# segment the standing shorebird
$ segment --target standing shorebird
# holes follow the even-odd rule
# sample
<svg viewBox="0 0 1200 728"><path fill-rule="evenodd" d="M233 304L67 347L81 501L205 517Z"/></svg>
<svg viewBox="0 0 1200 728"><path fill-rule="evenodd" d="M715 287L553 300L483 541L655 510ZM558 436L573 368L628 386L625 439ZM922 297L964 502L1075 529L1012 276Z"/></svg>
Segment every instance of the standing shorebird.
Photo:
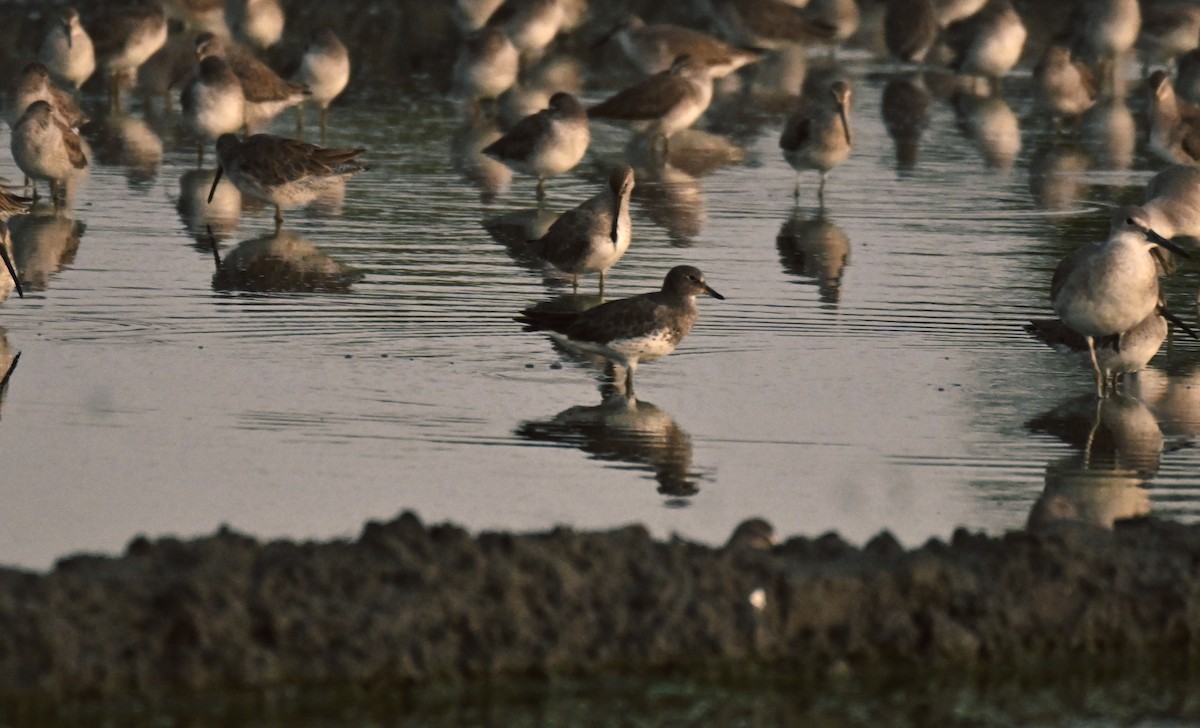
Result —
<svg viewBox="0 0 1200 728"><path fill-rule="evenodd" d="M23 173L35 182L34 197L36 201L36 180L44 180L49 183L53 202L56 208L65 201L67 180L74 171L87 166L87 160L83 153L80 137L57 116L50 105L42 99L32 104L12 129L11 148L14 160Z"/></svg>
<svg viewBox="0 0 1200 728"><path fill-rule="evenodd" d="M245 125L245 99L242 86L238 78L221 57L210 56L201 60L196 73L181 92L181 104L185 122L196 135L198 143L197 167L202 167L205 145L225 134L236 132Z"/></svg>
<svg viewBox="0 0 1200 728"><path fill-rule="evenodd" d="M301 66L296 76L296 81L310 90L311 94L310 101L320 109L320 123L323 134L327 131L329 106L342 92L347 86L350 76L350 58L346 47L331 29L324 28L313 31L301 62ZM298 122L302 127L303 119L303 104L298 109Z"/></svg>
<svg viewBox="0 0 1200 728"><path fill-rule="evenodd" d="M1145 209L1127 206L1116 211L1107 241L1079 248L1061 261L1054 274L1051 287L1051 304L1063 324L1085 338L1094 371L1098 398L1106 396L1106 376L1097 358L1096 340L1116 336L1115 348L1121 349L1123 336L1156 311L1160 304L1159 263L1154 251L1157 246L1189 258L1185 250L1151 229Z"/></svg>
<svg viewBox="0 0 1200 728"><path fill-rule="evenodd" d="M550 98L548 108L522 119L502 137L483 149L483 153L518 171L538 177L537 196L539 200L544 198L544 182L546 178L556 176L572 169L581 161L590 143L590 133L587 114L577 99L570 94L559 92Z"/></svg>
<svg viewBox="0 0 1200 728"><path fill-rule="evenodd" d="M631 16L600 42L604 43L610 37L616 40L629 60L645 74L656 74L668 70L680 55L688 55L698 60L706 66L712 78L722 78L749 64L759 61L763 55L761 50L738 48L707 34L677 25L663 23L648 25L636 16Z"/></svg>
<svg viewBox="0 0 1200 728"><path fill-rule="evenodd" d="M501 9L499 14L503 15L508 10L513 11L504 19L503 28L524 59L535 61L541 58L548 46L554 41L567 19L564 0L510 0ZM492 24L497 18L493 17Z"/></svg>
<svg viewBox="0 0 1200 728"><path fill-rule="evenodd" d="M1088 66L1072 58L1070 49L1066 45L1050 44L1033 72L1035 96L1039 105L1057 119L1061 117L1077 117L1092 107L1096 102L1098 90L1095 77Z"/></svg>
<svg viewBox="0 0 1200 728"><path fill-rule="evenodd" d="M789 46L819 42L831 42L837 29L814 21L806 13L804 9L780 0L705 0L702 4L717 24L724 35L743 45L757 48L778 49Z"/></svg>
<svg viewBox="0 0 1200 728"><path fill-rule="evenodd" d="M516 84L520 67L520 53L501 28L486 28L472 37L463 45L454 69L454 74L459 91L469 99L495 99Z"/></svg>
<svg viewBox="0 0 1200 728"><path fill-rule="evenodd" d="M285 23L285 16L279 0L227 0L224 7L225 21L230 31L239 38L262 51L278 43L282 37Z"/></svg>
<svg viewBox="0 0 1200 728"><path fill-rule="evenodd" d="M465 33L473 33L482 29L497 10L503 5L505 0L455 0L454 5L450 12L453 22Z"/></svg>
<svg viewBox="0 0 1200 728"><path fill-rule="evenodd" d="M208 196L210 204L223 172L244 195L267 202L275 207L275 220L277 230L283 223L283 208L299 207L313 201L329 188L340 183L346 178L367 168L352 160L366 150L360 149L328 149L304 142L266 134L255 134L242 141L232 134L224 134L217 141L218 169Z"/></svg>
<svg viewBox="0 0 1200 728"><path fill-rule="evenodd" d="M1177 73L1174 88L1179 97L1193 103L1200 103L1200 48L1181 55L1177 60Z"/></svg>
<svg viewBox="0 0 1200 728"><path fill-rule="evenodd" d="M905 62L922 62L936 41L940 30L935 10L930 0L889 0L885 13L884 28L886 46L893 57Z"/></svg>
<svg viewBox="0 0 1200 728"><path fill-rule="evenodd" d="M50 27L39 50L39 59L55 77L78 89L94 72L96 64L94 47L90 37L82 26L79 13L75 8L67 8L60 13Z"/></svg>
<svg viewBox="0 0 1200 728"><path fill-rule="evenodd" d="M1156 174L1147 185L1145 191L1145 201L1142 206L1150 223L1150 227L1164 237L1172 239L1178 236L1185 236L1193 238L1200 242L1200 169L1190 165L1173 165Z"/></svg>
<svg viewBox="0 0 1200 728"><path fill-rule="evenodd" d="M19 75L13 90L13 100L9 122L11 127L35 101L42 100L49 103L61 120L70 127L77 129L87 120L74 95L58 86L53 80L49 71L42 63L36 62L26 65Z"/></svg>
<svg viewBox="0 0 1200 728"><path fill-rule="evenodd" d="M1167 73L1161 70L1153 73L1147 81L1151 95L1150 120L1150 148L1164 160L1174 163L1200 164L1200 109L1178 99Z"/></svg>
<svg viewBox="0 0 1200 728"><path fill-rule="evenodd" d="M666 275L661 290L605 303L580 313L539 311L535 308L526 309L516 320L524 324L527 331L545 331L559 344L570 350L601 356L626 369L625 386L627 397L633 397L633 376L640 361L656 359L670 354L689 332L697 319L696 295L703 294L723 300L723 296L709 286L700 270L692 266L683 265L672 268Z"/></svg>
<svg viewBox="0 0 1200 728"><path fill-rule="evenodd" d="M652 150L658 140L662 140L664 158L668 151L669 137L677 131L690 127L707 109L711 102L713 91L712 75L708 67L700 60L685 54L676 58L669 70L653 75L588 109L588 117L631 123L634 128L655 134L651 144Z"/></svg>
<svg viewBox="0 0 1200 728"><path fill-rule="evenodd" d="M943 28L972 16L983 8L988 0L932 0L938 23Z"/></svg>
<svg viewBox="0 0 1200 728"><path fill-rule="evenodd" d="M823 207L826 178L830 170L842 162L849 156L852 146L852 134L848 119L852 90L848 83L839 79L829 86L829 96L801 100L801 106L786 122L779 144L785 158L798 174L793 198L798 202L800 193L800 174L805 170L818 170L821 175L818 197Z"/></svg>
<svg viewBox="0 0 1200 728"><path fill-rule="evenodd" d="M630 245L632 232L629 205L634 182L634 173L631 167L624 165L612 170L605 190L559 217L542 237L531 244L532 249L541 257L560 270L572 274L573 287L577 290L579 274L599 273L600 296L603 296L605 274L624 254Z"/></svg>
<svg viewBox="0 0 1200 728"><path fill-rule="evenodd" d="M9 192L5 188L0 188L0 257L11 279L19 297L23 297L23 288L13 262L13 256L12 241L8 226L8 221L12 216L28 214L32 201ZM12 289L4 294L10 293Z"/></svg>
<svg viewBox="0 0 1200 728"><path fill-rule="evenodd" d="M829 44L831 53L836 51L837 46L852 36L858 28L861 20L861 13L856 0L808 0L803 8L804 15L816 26L826 30L825 42Z"/></svg>
<svg viewBox="0 0 1200 728"><path fill-rule="evenodd" d="M1027 29L1009 0L990 0L984 8L974 15L947 28L945 36L947 43L954 53L954 69L960 73L973 76L982 76L988 80L993 91L997 89L1001 79L1014 67L1019 59L1027 37Z"/></svg>
<svg viewBox="0 0 1200 728"><path fill-rule="evenodd" d="M241 82L245 99L245 130L251 131L264 125L285 109L302 103L312 93L307 86L286 81L267 66L242 48L234 46L228 41L211 33L202 33L195 38L197 59L202 60L209 56L217 56L223 59Z"/></svg>
<svg viewBox="0 0 1200 728"><path fill-rule="evenodd" d="M90 25L97 62L105 71L109 91L110 105L113 110L119 110L121 89L132 82L138 68L165 44L168 33L166 17L160 4L153 0L148 0L126 7L112 8L103 16Z"/></svg>
<svg viewBox="0 0 1200 728"><path fill-rule="evenodd" d="M1170 64L1179 56L1196 49L1200 43L1200 8L1193 4L1184 2L1167 2L1148 6L1142 23L1137 45L1145 54L1144 62L1146 67L1154 63Z"/></svg>
<svg viewBox="0 0 1200 728"><path fill-rule="evenodd" d="M1075 32L1075 49L1086 59L1098 61L1101 67L1101 79L1111 87L1117 67L1116 61L1131 49L1138 37L1141 26L1141 13L1138 0L1079 0L1070 23Z"/></svg>

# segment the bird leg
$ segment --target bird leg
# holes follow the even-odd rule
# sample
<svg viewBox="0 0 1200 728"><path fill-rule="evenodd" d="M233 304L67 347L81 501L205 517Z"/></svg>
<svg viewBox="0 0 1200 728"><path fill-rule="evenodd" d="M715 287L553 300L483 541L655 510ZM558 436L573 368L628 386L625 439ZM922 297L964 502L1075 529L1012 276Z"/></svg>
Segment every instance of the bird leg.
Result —
<svg viewBox="0 0 1200 728"><path fill-rule="evenodd" d="M296 119L296 131L299 136L304 132L304 105L301 104L296 107L297 112Z"/></svg>
<svg viewBox="0 0 1200 728"><path fill-rule="evenodd" d="M537 185L536 190L536 194L539 204L545 199L544 180L543 176L539 176Z"/></svg>
<svg viewBox="0 0 1200 728"><path fill-rule="evenodd" d="M1106 378L1102 373L1098 363L1095 347L1094 338L1089 335L1086 339L1088 345L1090 357L1093 368L1095 381L1097 389L1097 397L1101 399L1105 398L1106 394Z"/></svg>
<svg viewBox="0 0 1200 728"><path fill-rule="evenodd" d="M275 214L274 218L275 222L275 232L278 233L283 223L283 214L281 209L279 205L275 205Z"/></svg>
<svg viewBox="0 0 1200 728"><path fill-rule="evenodd" d="M625 396L629 399L634 399L633 377L634 367L631 366L626 367L625 388Z"/></svg>
<svg viewBox="0 0 1200 728"><path fill-rule="evenodd" d="M821 179L818 192L818 200L820 209L824 209L824 195L827 176L829 172L821 172Z"/></svg>
<svg viewBox="0 0 1200 728"><path fill-rule="evenodd" d="M578 273L573 274L572 278L573 294L578 294Z"/></svg>
<svg viewBox="0 0 1200 728"><path fill-rule="evenodd" d="M599 276L599 295L602 301L603 299L604 289L605 275L605 271L600 271Z"/></svg>
<svg viewBox="0 0 1200 728"><path fill-rule="evenodd" d="M203 169L203 162L205 147L205 139L199 138L197 145L197 169Z"/></svg>
<svg viewBox="0 0 1200 728"><path fill-rule="evenodd" d="M800 196L801 178L797 173L793 196L794 198L794 204L798 207Z"/></svg>

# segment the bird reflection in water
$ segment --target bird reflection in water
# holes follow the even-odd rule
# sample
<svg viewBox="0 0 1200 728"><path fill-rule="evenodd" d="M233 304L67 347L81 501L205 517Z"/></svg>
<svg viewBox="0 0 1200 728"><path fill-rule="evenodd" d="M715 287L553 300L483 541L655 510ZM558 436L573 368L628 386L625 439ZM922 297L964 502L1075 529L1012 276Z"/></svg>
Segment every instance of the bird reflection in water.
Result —
<svg viewBox="0 0 1200 728"><path fill-rule="evenodd" d="M1049 142L1035 151L1030 163L1029 186L1035 202L1042 210L1063 211L1079 206L1082 200L1091 200L1091 188L1087 181L1086 173L1090 165L1088 154L1082 147L1073 143Z"/></svg>
<svg viewBox="0 0 1200 728"><path fill-rule="evenodd" d="M0 414L2 414L3 406L7 393L9 384L17 366L20 356L20 352L13 349L8 340L4 329L0 327Z"/></svg>
<svg viewBox="0 0 1200 728"><path fill-rule="evenodd" d="M478 104L470 104L463 122L451 137L451 157L453 168L466 180L480 189L481 201L488 202L505 193L510 187L514 174L511 168L497 160L482 154L482 150L500 138L502 134L497 124L485 115Z"/></svg>
<svg viewBox="0 0 1200 728"><path fill-rule="evenodd" d="M1099 401L1090 396L1073 398L1026 424L1028 431L1055 436L1080 451L1047 466L1045 489L1031 510L1027 526L1032 530L1044 529L1060 521L1084 522L1110 529L1117 520L1147 515L1150 510L1149 494L1144 485L1157 473L1164 446L1164 436L1153 414L1145 403L1132 397L1117 395Z"/></svg>
<svg viewBox="0 0 1200 728"><path fill-rule="evenodd" d="M162 139L147 122L140 118L123 113L112 113L99 119L87 128L88 139L93 146L96 159L103 164L125 168L128 182L132 187L147 189L156 178L163 161L164 149Z"/></svg>
<svg viewBox="0 0 1200 728"><path fill-rule="evenodd" d="M27 290L41 291L46 289L51 277L73 262L85 229L83 223L56 213L50 205L34 207L30 214L12 218L9 223L13 250L13 262L21 277L22 283Z"/></svg>
<svg viewBox="0 0 1200 728"><path fill-rule="evenodd" d="M817 285L820 301L833 307L839 302L842 275L849 258L850 242L844 231L828 218L823 208L809 218L801 208L794 207L778 232L776 241L780 259L785 271Z"/></svg>
<svg viewBox="0 0 1200 728"><path fill-rule="evenodd" d="M228 240L239 227L242 211L242 193L233 185L218 185L211 201L206 201L216 174L216 170L188 170L181 175L179 183L179 197L176 205L179 216L188 233L207 250L210 245L210 236L218 241Z"/></svg>
<svg viewBox="0 0 1200 728"><path fill-rule="evenodd" d="M989 169L1006 170L1011 168L1021 148L1021 138L1018 118L1010 106L999 96L981 96L961 91L954 100L959 126L980 151L986 165Z"/></svg>
<svg viewBox="0 0 1200 728"><path fill-rule="evenodd" d="M607 382L601 385L602 402L597 405L581 405L568 408L548 420L523 422L515 431L517 435L530 441L555 443L580 449L601 461L631 464L650 471L659 485L658 492L668 497L668 505L687 506L687 498L698 493L698 475L691 471L693 445L690 437L670 415L655 405L625 395L618 386L624 376L615 376L615 382Z"/></svg>
<svg viewBox="0 0 1200 728"><path fill-rule="evenodd" d="M282 230L275 233L244 241L221 258L215 239L212 244L216 270L212 280L213 289L219 291L238 290L252 292L348 292L352 284L362 278L362 272L337 261L322 252L313 244L293 232Z"/></svg>
<svg viewBox="0 0 1200 728"><path fill-rule="evenodd" d="M1158 420L1164 432L1171 437L1194 438L1200 436L1200 352L1173 350L1166 372L1151 368L1141 371L1130 391L1147 404Z"/></svg>
<svg viewBox="0 0 1200 728"><path fill-rule="evenodd" d="M926 87L920 74L890 79L883 92L882 101L882 115L885 126L894 143L897 169L903 171L914 169L918 163L920 139L929 124L932 95Z"/></svg>
<svg viewBox="0 0 1200 728"><path fill-rule="evenodd" d="M1127 169L1132 166L1136 148L1137 125L1133 114L1122 96L1105 96L1084 114L1080 126L1081 141L1099 167L1115 169Z"/></svg>
<svg viewBox="0 0 1200 728"><path fill-rule="evenodd" d="M481 224L493 239L504 246L512 259L520 266L540 273L546 282L553 282L557 284L570 282L570 275L558 272L535 252L531 242L539 239L546 234L552 224L560 217L561 213L549 211L544 206L506 213L485 219Z"/></svg>

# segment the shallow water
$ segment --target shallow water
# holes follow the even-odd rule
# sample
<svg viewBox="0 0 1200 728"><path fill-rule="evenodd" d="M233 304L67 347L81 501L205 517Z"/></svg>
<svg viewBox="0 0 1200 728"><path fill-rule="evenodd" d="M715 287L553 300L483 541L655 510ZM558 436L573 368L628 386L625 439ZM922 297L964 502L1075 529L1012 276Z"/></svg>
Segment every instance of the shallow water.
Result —
<svg viewBox="0 0 1200 728"><path fill-rule="evenodd" d="M997 533L1039 518L1069 517L1101 522L1141 512L1193 521L1200 512L1200 455L1192 445L1200 427L1200 345L1180 337L1156 358L1126 399L1106 403L1097 429L1089 369L1029 338L1020 328L1029 317L1048 316L1049 275L1065 252L1106 235L1109 204L1136 201L1158 163L1120 129L1141 106L1136 93L1071 141L1059 140L1032 108L1027 75L1009 79L1003 100L932 98L914 169L901 171L881 114L881 95L896 71L852 55L839 70L855 83L855 154L830 176L823 213L816 207L816 178L805 177L800 206L791 201L794 176L776 147L787 103L776 95L726 96L700 122L709 133L678 138L668 168L638 167L633 246L606 281L608 298L651 290L673 264L697 264L728 301L702 300L700 321L678 351L637 371L637 410L602 408L597 369L564 356L511 319L523 308L570 292L570 286L519 255L536 213L531 180L488 178L482 195L473 150L483 143L455 105L432 91L383 100L351 99L335 110L329 145L366 147L370 170L309 210L289 212L282 237L273 240L271 213L222 184L214 207L203 203L212 174L195 171L195 150L171 118L136 110L90 138L95 163L74 193L67 220L40 215L14 222L18 262L31 290L0 308L0 364L21 352L0 409L0 463L6 504L0 515L0 562L39 569L72 551L118 552L135 533L193 535L227 524L262 537L322 538L354 535L365 521L413 508L427 521L450 519L475 529L542 529L562 523L588 529L641 521L656 532L718 543L747 516L766 515L782 536L836 531L857 542L887 528L910 546L960 527ZM548 212L561 212L597 191L606 167L627 158L628 132L596 123L592 150L579 170L549 182ZM1195 276L1186 271L1168 281L1174 309L1194 321ZM585 101L597 101L630 76L588 79ZM18 182L5 128L0 139L0 173ZM271 131L294 134L293 118L285 114ZM579 292L594 295L596 279L586 278ZM217 268L206 224L220 245Z"/></svg>

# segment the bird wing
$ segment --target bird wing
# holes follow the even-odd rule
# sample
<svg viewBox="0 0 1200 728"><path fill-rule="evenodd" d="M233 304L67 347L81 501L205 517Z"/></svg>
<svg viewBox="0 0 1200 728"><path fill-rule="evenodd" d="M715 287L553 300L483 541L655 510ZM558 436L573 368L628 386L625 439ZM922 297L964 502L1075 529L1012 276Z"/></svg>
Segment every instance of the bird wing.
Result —
<svg viewBox="0 0 1200 728"><path fill-rule="evenodd" d="M563 333L575 341L603 343L614 340L614 332L628 332L632 335L650 332L656 328L660 320L656 313L662 305L659 301L660 291L612 301L602 304L579 315Z"/></svg>
<svg viewBox="0 0 1200 728"><path fill-rule="evenodd" d="M282 101L304 92L306 87L285 81L268 66L248 54L230 52L228 60L231 68L242 82L246 100L254 103L270 101Z"/></svg>
<svg viewBox="0 0 1200 728"><path fill-rule="evenodd" d="M770 38L783 38L817 40L830 40L836 31L830 24L808 18L802 10L779 0L743 0L736 5L745 11L739 13L741 21L753 34Z"/></svg>
<svg viewBox="0 0 1200 728"><path fill-rule="evenodd" d="M82 141L78 133L74 131L64 122L57 118L52 117L52 123L57 124L60 129L69 160L75 169L82 169L86 167L88 162L82 148Z"/></svg>
<svg viewBox="0 0 1200 728"><path fill-rule="evenodd" d="M522 119L503 136L484 149L483 153L501 160L508 159L524 159L532 153L536 144L551 130L550 110L543 110Z"/></svg>
<svg viewBox="0 0 1200 728"><path fill-rule="evenodd" d="M1070 272L1076 268L1079 262L1088 255L1087 251L1093 246L1088 245L1077 249L1062 259L1056 269L1053 276L1051 286L1051 302L1055 301L1065 284L1066 279Z"/></svg>
<svg viewBox="0 0 1200 728"><path fill-rule="evenodd" d="M788 119L780 139L779 145L782 150L796 150L805 144L810 138L812 131L812 118L802 109Z"/></svg>
<svg viewBox="0 0 1200 728"><path fill-rule="evenodd" d="M239 155L256 161L256 174L263 185L268 186L292 182L311 176L328 176L338 173L337 165L358 155L363 150L347 150L325 149L302 141L261 134L251 136L241 144Z"/></svg>
<svg viewBox="0 0 1200 728"><path fill-rule="evenodd" d="M585 204L568 211L554 221L544 236L537 241L534 249L539 255L560 268L569 261L575 260L586 252L589 245L592 228L595 220L595 211Z"/></svg>
<svg viewBox="0 0 1200 728"><path fill-rule="evenodd" d="M86 24L88 33L91 38L95 54L98 60L110 57L121 52L131 40L133 35L142 30L142 24L149 18L163 16L160 9L148 7L120 7L109 12L94 23Z"/></svg>
<svg viewBox="0 0 1200 728"><path fill-rule="evenodd" d="M635 85L619 92L605 101L589 109L588 113L590 117L631 120L655 119L662 116L688 97L691 87L688 82L669 72L663 72L650 77Z"/></svg>

